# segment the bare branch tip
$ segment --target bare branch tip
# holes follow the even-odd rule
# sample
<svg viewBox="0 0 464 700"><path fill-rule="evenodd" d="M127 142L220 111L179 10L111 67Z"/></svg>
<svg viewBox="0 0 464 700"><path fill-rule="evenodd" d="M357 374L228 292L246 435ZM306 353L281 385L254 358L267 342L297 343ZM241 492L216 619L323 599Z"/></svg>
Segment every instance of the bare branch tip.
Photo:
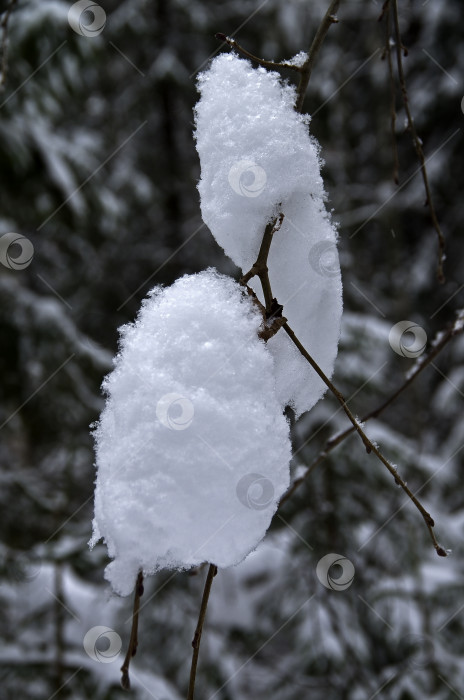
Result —
<svg viewBox="0 0 464 700"><path fill-rule="evenodd" d="M121 687L125 690L130 690L131 686L130 685L130 681L129 676L127 671L123 671L123 673L121 679ZM122 671L123 667L121 667Z"/></svg>

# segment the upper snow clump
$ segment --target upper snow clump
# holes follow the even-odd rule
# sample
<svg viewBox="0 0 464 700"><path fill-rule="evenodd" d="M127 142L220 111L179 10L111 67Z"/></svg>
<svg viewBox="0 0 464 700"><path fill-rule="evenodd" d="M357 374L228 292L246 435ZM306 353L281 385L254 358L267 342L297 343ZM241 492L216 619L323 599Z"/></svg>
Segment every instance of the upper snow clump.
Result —
<svg viewBox="0 0 464 700"><path fill-rule="evenodd" d="M308 131L309 118L295 112L296 88L282 83L279 74L258 68L232 54L222 54L213 60L209 69L199 76L200 101L196 105L196 140L201 166L201 179L198 186L203 219L224 251L245 272L251 268L257 257L266 224L280 213L284 215L282 226L273 238L268 261L269 276L273 294L284 308L283 314L305 347L328 376L332 374L339 338L342 307L340 271L336 246L337 234L324 205L326 197L320 171L319 147ZM282 406L292 405L297 415L311 408L326 390L326 386L281 330L267 344L275 359L277 394ZM263 301L259 282L255 278L251 283Z"/></svg>

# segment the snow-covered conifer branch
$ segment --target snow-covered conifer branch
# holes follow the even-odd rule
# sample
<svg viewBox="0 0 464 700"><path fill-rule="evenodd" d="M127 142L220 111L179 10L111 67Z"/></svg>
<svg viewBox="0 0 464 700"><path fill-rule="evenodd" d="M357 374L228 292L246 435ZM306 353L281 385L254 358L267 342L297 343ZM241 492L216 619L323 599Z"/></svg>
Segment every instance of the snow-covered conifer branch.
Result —
<svg viewBox="0 0 464 700"><path fill-rule="evenodd" d="M0 23L1 35L0 54L1 52L0 67L0 90L4 89L6 81L8 66L8 22L16 4L17 0L10 0L10 1L7 7L4 11Z"/></svg>

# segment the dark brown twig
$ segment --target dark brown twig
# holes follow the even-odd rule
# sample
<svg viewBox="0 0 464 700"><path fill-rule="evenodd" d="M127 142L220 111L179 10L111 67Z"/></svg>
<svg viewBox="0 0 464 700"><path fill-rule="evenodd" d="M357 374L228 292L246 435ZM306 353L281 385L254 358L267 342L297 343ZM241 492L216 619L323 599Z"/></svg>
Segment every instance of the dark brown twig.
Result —
<svg viewBox="0 0 464 700"><path fill-rule="evenodd" d="M213 579L217 572L217 568L214 564L210 564L204 588L198 620L192 644L193 650L189 684L187 700L193 700L196 675L202 631L206 613L209 597Z"/></svg>
<svg viewBox="0 0 464 700"><path fill-rule="evenodd" d="M426 204L428 205L432 223L438 236L438 259L437 276L440 283L445 281L443 269L445 245L445 240L439 224L433 204L423 150L421 140L416 131L410 108L402 60L402 51L404 48L402 44L399 25L397 0L391 0L393 12L393 19L395 31L396 45L396 53L399 79L405 111L407 116L408 125L419 161L426 194Z"/></svg>
<svg viewBox="0 0 464 700"><path fill-rule="evenodd" d="M352 424L353 428L359 435L368 453L373 452L392 475L397 483L404 490L421 514L425 522L437 553L441 556L446 556L446 552L438 543L433 532L434 522L430 515L411 491L396 469L383 455L378 448L366 435L359 420L352 413L343 396L322 370L299 340L286 321L280 325L285 331L303 356L337 399ZM255 276L259 276L266 302L266 314L271 314L276 305L282 310L277 301L272 296L267 261L274 233L280 228L284 216L282 213L266 225L257 260L249 271L241 278L240 283L245 285Z"/></svg>
<svg viewBox="0 0 464 700"><path fill-rule="evenodd" d="M386 0L384 4L382 14L379 20L385 17L385 49L382 58L387 57L387 61L389 73L390 93L390 118L393 161L393 179L395 184L399 184L399 162L396 135L396 116L395 83L394 79L392 55L390 37L391 20L390 5L390 0Z"/></svg>
<svg viewBox="0 0 464 700"><path fill-rule="evenodd" d="M258 276L261 282L265 301L266 312L270 313L273 302L273 298L272 291L268 274L268 270L267 261L273 236L281 227L284 216L281 212L279 215L272 220L266 225L261 244L257 259L253 266L240 280L240 284L246 285L251 278Z"/></svg>
<svg viewBox="0 0 464 700"><path fill-rule="evenodd" d="M128 649L121 670L122 673L121 682L122 687L126 690L130 689L129 667L131 659L135 656L138 644L138 624L139 616L140 598L143 594L144 590L143 583L143 574L141 570L138 575L135 588L132 623L130 639Z"/></svg>
<svg viewBox="0 0 464 700"><path fill-rule="evenodd" d="M378 448L366 435L359 420L353 415L341 393L325 374L299 340L287 322L280 324L303 356L337 399L352 424L353 428L359 435L368 453L374 453L377 457L393 476L396 482L405 492L422 515L437 553L441 556L446 556L446 552L438 543L433 532L434 522L430 515L411 491L396 469L383 455ZM268 273L267 260L273 235L277 225L280 229L283 214L279 224L277 218L270 222L266 227L257 260L253 267L241 278L240 283L245 284L255 276L259 276L265 297L271 295L270 300L266 299L266 309L268 313L277 302L273 298Z"/></svg>
<svg viewBox="0 0 464 700"><path fill-rule="evenodd" d="M278 63L259 58L248 51L236 42L236 40L222 33L216 33L215 38L228 44L232 48L254 62L266 68L279 69L286 68L301 72L302 68L300 66L284 62Z"/></svg>
<svg viewBox="0 0 464 700"><path fill-rule="evenodd" d="M390 405L395 401L398 397L434 359L448 343L453 338L457 335L463 332L464 328L459 322L464 320L464 309L458 317L457 321L452 327L447 330L433 346L427 356L421 358L421 362L416 364L404 383L383 402L380 406L363 416L360 420L362 424L373 418L377 417ZM308 467L306 471L302 476L295 480L291 486L279 502L279 507L285 503L318 465L324 461L330 452L350 435L355 432L355 428L352 426L342 432L335 435L328 439L323 449Z"/></svg>
<svg viewBox="0 0 464 700"><path fill-rule="evenodd" d="M301 75L299 84L297 90L297 100L295 108L297 112L302 112L303 104L306 91L308 85L315 60L330 27L334 23L338 22L335 14L337 11L341 0L332 0L328 9L320 25L310 48L307 59L301 68Z"/></svg>
<svg viewBox="0 0 464 700"><path fill-rule="evenodd" d="M397 470L383 455L375 444L368 438L361 425L359 420L354 416L348 407L343 396L328 378L298 339L287 322L283 327L295 345L340 403L344 411L363 442L368 453L374 453L377 457L394 477L395 481L405 492L421 514L425 522L436 551L439 556L447 556L446 551L438 544L433 531L434 523L433 519L412 492L399 474Z"/></svg>

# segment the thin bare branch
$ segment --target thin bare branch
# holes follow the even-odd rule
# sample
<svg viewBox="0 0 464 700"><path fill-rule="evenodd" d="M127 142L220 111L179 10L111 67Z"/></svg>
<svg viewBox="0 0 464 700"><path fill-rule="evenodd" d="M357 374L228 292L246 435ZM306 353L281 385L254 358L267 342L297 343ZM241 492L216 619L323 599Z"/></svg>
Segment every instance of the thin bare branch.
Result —
<svg viewBox="0 0 464 700"><path fill-rule="evenodd" d="M460 310L456 323L445 332L441 332L437 335L437 339L429 353L425 356L421 356L420 360L409 374L405 382L383 402L380 406L363 416L360 420L362 424L373 418L377 417L400 396L421 373L453 338L464 331L464 310ZM335 435L328 439L323 449L308 467L306 471L302 476L295 480L284 496L280 500L279 507L287 501L315 468L325 460L330 452L350 435L354 433L356 429L352 426L344 431Z"/></svg>
<svg viewBox="0 0 464 700"><path fill-rule="evenodd" d="M257 259L253 266L240 280L240 284L246 285L254 276L258 276L261 282L265 301L266 313L272 313L273 299L272 291L269 278L268 271L267 261L273 236L281 227L284 215L281 213L266 225L261 244Z"/></svg>
<svg viewBox="0 0 464 700"><path fill-rule="evenodd" d="M331 25L338 22L335 14L337 11L341 0L332 0L326 13L320 25L310 48L307 59L301 68L301 75L299 84L297 90L297 102L295 108L297 112L302 112L306 90L311 76L312 69L319 51Z"/></svg>
<svg viewBox="0 0 464 700"><path fill-rule="evenodd" d="M259 58L248 51L236 42L236 40L222 33L216 33L215 38L228 44L232 48L254 62L266 68L277 69L286 68L300 72L302 70L301 66L296 65L283 62L279 63Z"/></svg>
<svg viewBox="0 0 464 700"><path fill-rule="evenodd" d="M421 140L416 131L413 118L410 110L402 59L402 52L404 49L401 38L398 15L398 5L397 0L391 0L396 41L396 53L399 79L405 111L407 116L408 127L412 136L414 145L419 161L426 194L426 204L428 205L432 223L438 236L438 257L437 276L440 283L444 283L445 279L443 268L444 260L445 240L439 224L433 204L423 150Z"/></svg>
<svg viewBox="0 0 464 700"><path fill-rule="evenodd" d="M374 453L377 457L394 477L395 481L405 492L414 504L421 514L425 522L436 551L439 556L447 556L446 551L438 544L433 531L434 523L433 519L412 492L399 474L397 470L383 455L378 448L368 437L364 431L359 421L352 413L348 407L343 396L325 374L301 343L287 322L283 327L295 345L340 403L344 411L363 442L368 453Z"/></svg>
<svg viewBox="0 0 464 700"><path fill-rule="evenodd" d="M387 61L389 74L390 96L390 119L393 161L393 179L395 184L399 184L399 162L396 135L396 95L391 46L391 23L390 0L386 0L383 7L382 14L379 18L379 22L385 16L385 47L382 59L387 57Z"/></svg>
<svg viewBox="0 0 464 700"><path fill-rule="evenodd" d="M141 570L138 575L135 588L132 623L130 639L128 649L121 670L122 674L121 683L122 687L126 690L130 689L129 667L131 659L135 656L138 644L138 626L139 616L140 598L143 594L144 590L143 583L143 574Z"/></svg>
<svg viewBox="0 0 464 700"><path fill-rule="evenodd" d="M282 327L295 345L337 399L353 426L351 430L355 430L359 435L368 453L373 452L393 476L396 483L400 485L422 515L437 553L441 556L446 556L446 552L438 543L433 532L434 520L414 495L393 465L385 458L376 445L372 443L363 430L361 423L351 412L343 396L322 370L299 340L284 318L281 323L275 327L275 333ZM266 225L258 257L252 268L241 278L240 283L246 285L249 280L255 276L259 277L261 283L266 304L265 312L266 318L281 316L283 308L279 305L277 300L273 298L269 276L267 261L274 233L280 229L284 215L281 213Z"/></svg>
<svg viewBox="0 0 464 700"><path fill-rule="evenodd" d="M221 33L217 33L214 37L228 44L229 46L249 59L266 68L276 69L287 68L300 73L300 80L297 89L297 102L295 108L298 112L302 112L304 98L314 64L319 51L331 25L338 22L335 14L340 4L340 0L331 0L329 7L319 27L312 43L306 60L303 65L296 65L284 62L278 63L262 59L252 54L237 43L233 38Z"/></svg>
<svg viewBox="0 0 464 700"><path fill-rule="evenodd" d="M202 631L206 613L212 582L217 573L217 568L214 564L210 564L204 588L198 620L192 644L193 650L190 677L187 700L194 700L194 692L196 675Z"/></svg>

